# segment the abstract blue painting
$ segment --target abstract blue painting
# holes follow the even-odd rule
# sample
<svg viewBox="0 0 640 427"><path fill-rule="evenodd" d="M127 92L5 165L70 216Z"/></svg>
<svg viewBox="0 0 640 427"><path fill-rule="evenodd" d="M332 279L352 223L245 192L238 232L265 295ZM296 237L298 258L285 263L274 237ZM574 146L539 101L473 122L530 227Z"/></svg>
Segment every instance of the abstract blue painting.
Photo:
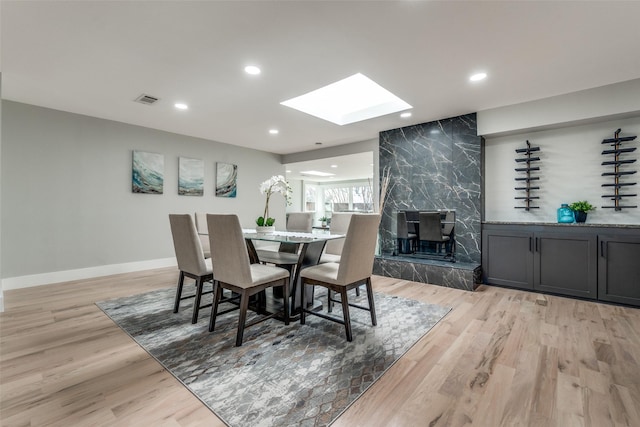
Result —
<svg viewBox="0 0 640 427"><path fill-rule="evenodd" d="M132 190L134 193L157 194L163 194L164 172L164 155L160 154L138 151L133 151L132 184Z"/></svg>
<svg viewBox="0 0 640 427"><path fill-rule="evenodd" d="M235 198L237 190L237 165L219 162L217 163L216 184L216 196L223 197Z"/></svg>
<svg viewBox="0 0 640 427"><path fill-rule="evenodd" d="M204 161L200 159L196 159L180 157L179 162L178 195L197 196L203 196L204 192Z"/></svg>

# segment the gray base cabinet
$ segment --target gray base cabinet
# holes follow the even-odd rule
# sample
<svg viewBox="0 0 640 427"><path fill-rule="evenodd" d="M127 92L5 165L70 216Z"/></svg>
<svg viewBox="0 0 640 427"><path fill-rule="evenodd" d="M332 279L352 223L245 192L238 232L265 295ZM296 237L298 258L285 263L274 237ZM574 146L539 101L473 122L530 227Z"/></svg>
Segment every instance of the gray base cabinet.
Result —
<svg viewBox="0 0 640 427"><path fill-rule="evenodd" d="M640 232L635 235L627 233L623 234L619 233L615 235L609 234L599 236L598 279L598 299L613 302L640 306Z"/></svg>
<svg viewBox="0 0 640 427"><path fill-rule="evenodd" d="M498 285L515 287L523 289L533 290L533 275L534 267L532 246L533 242L533 232L510 230L484 230L482 236L482 252L483 256L482 267L485 283L490 283ZM485 254L492 254L486 257Z"/></svg>
<svg viewBox="0 0 640 427"><path fill-rule="evenodd" d="M542 291L587 298L596 299L597 295L597 239L596 235L577 233L537 232L534 236L534 276L533 289Z"/></svg>
<svg viewBox="0 0 640 427"><path fill-rule="evenodd" d="M482 268L485 283L578 297L640 306L640 228L622 228L576 225L540 225L484 224L482 234Z"/></svg>

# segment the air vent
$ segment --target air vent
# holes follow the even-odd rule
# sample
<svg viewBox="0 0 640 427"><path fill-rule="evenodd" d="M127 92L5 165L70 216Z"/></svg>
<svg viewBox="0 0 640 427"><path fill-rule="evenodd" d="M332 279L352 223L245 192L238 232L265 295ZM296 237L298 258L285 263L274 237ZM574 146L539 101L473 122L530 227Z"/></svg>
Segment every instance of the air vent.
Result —
<svg viewBox="0 0 640 427"><path fill-rule="evenodd" d="M143 94L134 100L137 102L148 105L151 105L155 103L160 99L158 98L144 94Z"/></svg>

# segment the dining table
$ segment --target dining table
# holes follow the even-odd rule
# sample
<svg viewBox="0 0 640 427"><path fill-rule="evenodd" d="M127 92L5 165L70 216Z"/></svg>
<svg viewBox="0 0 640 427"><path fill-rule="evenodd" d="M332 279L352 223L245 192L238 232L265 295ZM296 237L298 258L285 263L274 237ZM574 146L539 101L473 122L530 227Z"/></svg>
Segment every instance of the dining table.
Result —
<svg viewBox="0 0 640 427"><path fill-rule="evenodd" d="M345 234L315 233L277 231L266 233L258 232L254 229L242 229L246 244L251 263L261 263L254 242L258 241L299 246L297 252L297 263L291 268L290 289L290 312L293 317L300 314L302 290L300 278L301 269L318 264L326 243L330 240L344 238ZM314 301L313 294L314 287L307 285L305 290L307 294L305 296L312 306L322 308L321 303ZM265 301L267 311L275 310L282 303L272 296Z"/></svg>

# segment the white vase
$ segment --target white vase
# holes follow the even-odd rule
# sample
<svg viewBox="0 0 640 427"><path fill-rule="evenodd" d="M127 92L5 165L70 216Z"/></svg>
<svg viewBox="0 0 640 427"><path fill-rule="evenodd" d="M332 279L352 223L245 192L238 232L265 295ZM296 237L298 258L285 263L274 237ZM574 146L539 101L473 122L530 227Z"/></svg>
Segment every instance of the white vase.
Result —
<svg viewBox="0 0 640 427"><path fill-rule="evenodd" d="M275 226L257 226L256 228L256 232L260 234L273 234L275 231Z"/></svg>

